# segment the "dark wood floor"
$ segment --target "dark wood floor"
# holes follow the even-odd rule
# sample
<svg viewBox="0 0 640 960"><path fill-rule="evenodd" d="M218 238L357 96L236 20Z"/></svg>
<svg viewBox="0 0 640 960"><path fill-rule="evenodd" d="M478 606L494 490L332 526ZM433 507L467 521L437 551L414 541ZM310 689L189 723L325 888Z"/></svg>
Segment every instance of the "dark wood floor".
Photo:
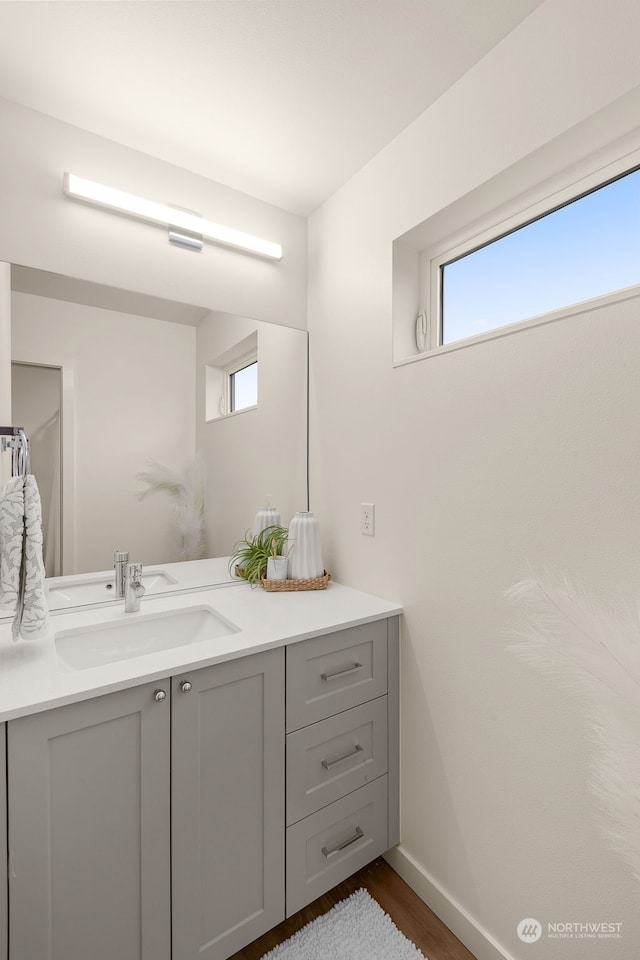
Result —
<svg viewBox="0 0 640 960"><path fill-rule="evenodd" d="M233 956L230 960L259 960L267 952L358 889L365 888L391 918L395 924L421 951L428 960L476 960L472 955L401 878L383 859L379 858L308 906Z"/></svg>

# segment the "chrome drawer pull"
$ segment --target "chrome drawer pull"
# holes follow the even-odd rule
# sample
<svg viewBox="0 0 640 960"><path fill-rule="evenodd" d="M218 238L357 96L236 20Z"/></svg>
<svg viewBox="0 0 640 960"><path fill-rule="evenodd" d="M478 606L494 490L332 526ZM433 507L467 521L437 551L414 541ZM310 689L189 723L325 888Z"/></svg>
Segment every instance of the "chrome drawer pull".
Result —
<svg viewBox="0 0 640 960"><path fill-rule="evenodd" d="M354 756L359 752L363 751L364 749L360 744L356 744L353 750L334 760L330 761L325 759L321 761L321 765L328 770L333 766L346 760Z"/></svg>
<svg viewBox="0 0 640 960"><path fill-rule="evenodd" d="M346 668L340 669L332 673L328 673L324 672L320 675L324 681L328 681L350 673L356 671L362 667L361 663L356 662L351 666Z"/></svg>
<svg viewBox="0 0 640 960"><path fill-rule="evenodd" d="M321 851L326 858L328 858L332 855L343 850L344 849L364 836L364 833L361 828L357 827L354 835L331 849L328 849L322 846Z"/></svg>

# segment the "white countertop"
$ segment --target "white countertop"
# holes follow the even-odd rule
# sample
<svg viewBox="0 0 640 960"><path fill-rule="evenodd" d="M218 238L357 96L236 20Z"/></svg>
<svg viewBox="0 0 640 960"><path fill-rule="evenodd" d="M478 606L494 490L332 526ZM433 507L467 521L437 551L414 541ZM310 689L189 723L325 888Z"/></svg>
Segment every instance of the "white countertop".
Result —
<svg viewBox="0 0 640 960"><path fill-rule="evenodd" d="M401 606L331 582L325 591L270 592L236 581L198 589L191 586L186 593L168 593L143 597L139 613L125 613L123 601L57 612L50 617L50 630L42 639L12 641L10 620L0 623L0 722L150 681L161 680L194 669L401 613ZM82 670L72 670L57 656L54 636L63 631L106 623L127 623L133 619L196 606L209 607L240 630L224 636ZM192 568L184 575L191 582L205 571L206 561L195 561L201 568ZM184 565L164 565L172 569Z"/></svg>

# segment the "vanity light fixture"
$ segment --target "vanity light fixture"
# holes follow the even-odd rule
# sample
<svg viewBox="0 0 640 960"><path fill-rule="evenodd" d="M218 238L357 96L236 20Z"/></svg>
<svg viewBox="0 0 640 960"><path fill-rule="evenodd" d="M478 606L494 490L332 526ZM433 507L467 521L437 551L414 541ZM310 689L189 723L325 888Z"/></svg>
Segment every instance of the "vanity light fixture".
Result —
<svg viewBox="0 0 640 960"><path fill-rule="evenodd" d="M186 237L198 237L270 260L281 261L283 254L281 245L213 222L194 214L169 205L147 200L69 173L64 173L64 192L68 197L86 202L149 222L167 227L175 233L181 233ZM189 243L194 249L198 249L197 245Z"/></svg>

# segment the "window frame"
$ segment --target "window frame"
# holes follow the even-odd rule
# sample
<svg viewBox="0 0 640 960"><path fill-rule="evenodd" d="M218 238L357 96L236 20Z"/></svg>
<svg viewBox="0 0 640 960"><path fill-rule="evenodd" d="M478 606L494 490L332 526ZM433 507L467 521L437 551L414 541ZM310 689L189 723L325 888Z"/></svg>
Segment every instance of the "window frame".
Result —
<svg viewBox="0 0 640 960"><path fill-rule="evenodd" d="M235 342L222 353L210 360L204 360L204 419L207 424L257 410L259 401L259 364L257 372L257 403L231 412L230 409L231 391L230 380L232 375L255 362L258 365L260 349L257 330L251 334Z"/></svg>
<svg viewBox="0 0 640 960"><path fill-rule="evenodd" d="M225 410L228 415L242 412L246 410L256 409L257 405L258 383L258 362L257 349L238 359L233 363L226 367L224 371L225 381ZM235 407L234 402L235 391L233 379L237 373L255 364L256 368L256 403L245 406L239 408Z"/></svg>
<svg viewBox="0 0 640 960"><path fill-rule="evenodd" d="M420 252L420 302L426 305L426 333L423 350L415 356L399 361L396 365L448 352L489 340L510 335L518 331L591 310L603 305L640 296L640 284L614 290L595 298L576 302L539 315L496 327L470 337L442 344L443 320L443 296L442 273L444 266L544 217L640 168L640 150L636 149L580 176L565 173L504 204L466 228L439 240Z"/></svg>

